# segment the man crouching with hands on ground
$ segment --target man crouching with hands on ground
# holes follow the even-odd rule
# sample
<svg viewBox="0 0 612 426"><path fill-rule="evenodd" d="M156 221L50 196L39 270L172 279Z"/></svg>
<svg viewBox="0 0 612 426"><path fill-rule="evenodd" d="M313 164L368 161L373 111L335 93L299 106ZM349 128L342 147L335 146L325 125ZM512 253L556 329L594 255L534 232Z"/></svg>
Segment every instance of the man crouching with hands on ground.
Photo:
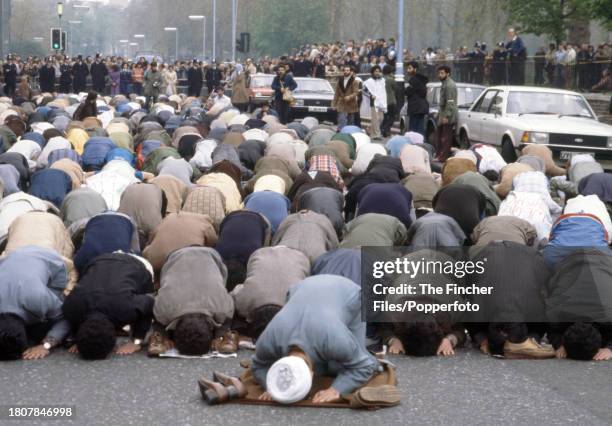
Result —
<svg viewBox="0 0 612 426"><path fill-rule="evenodd" d="M382 368L377 360L365 348L365 323L361 322L360 287L348 279L334 275L320 275L307 278L293 285L289 290L287 303L268 325L257 341L257 346L252 365L252 371L259 385L267 391L260 396L260 400L275 401L286 405L302 400L309 394L314 376L331 376L335 377L330 387L316 393L311 400L315 404L337 402L364 386ZM373 388L367 388L372 398L389 406L399 402L396 390L384 392L374 395Z"/></svg>

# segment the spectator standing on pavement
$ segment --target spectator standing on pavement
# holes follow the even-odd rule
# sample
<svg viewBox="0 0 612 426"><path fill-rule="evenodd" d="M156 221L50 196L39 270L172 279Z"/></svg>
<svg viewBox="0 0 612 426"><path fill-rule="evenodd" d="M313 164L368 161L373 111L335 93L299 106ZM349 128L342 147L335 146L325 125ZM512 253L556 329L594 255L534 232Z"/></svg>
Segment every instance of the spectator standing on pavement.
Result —
<svg viewBox="0 0 612 426"><path fill-rule="evenodd" d="M178 79L178 77L173 65L169 65L165 74L164 75L164 82L166 87L165 94L169 96L177 94L176 86Z"/></svg>
<svg viewBox="0 0 612 426"><path fill-rule="evenodd" d="M248 108L249 100L248 87L250 83L250 76L247 70L245 73L243 66L240 64L236 64L236 67L234 73L232 85L232 96L231 100L233 105L237 107L241 112L245 112Z"/></svg>
<svg viewBox="0 0 612 426"><path fill-rule="evenodd" d="M507 80L507 70L506 65L507 53L504 46L504 42L499 42L492 52L492 56L491 73L490 80L492 85L506 84Z"/></svg>
<svg viewBox="0 0 612 426"><path fill-rule="evenodd" d="M315 58L315 59L312 66L312 72L311 70L312 77L317 78L325 78L325 65L322 61L321 57L319 56Z"/></svg>
<svg viewBox="0 0 612 426"><path fill-rule="evenodd" d="M188 96L194 96L199 97L202 89L203 85L204 76L203 71L198 62L199 61L194 60L191 65L187 73L188 79ZM209 89L209 95L211 92Z"/></svg>
<svg viewBox="0 0 612 426"><path fill-rule="evenodd" d="M301 53L297 55L297 59L293 64L293 72L294 76L299 77L306 77L312 74L312 64L309 60L305 59L303 54Z"/></svg>
<svg viewBox="0 0 612 426"><path fill-rule="evenodd" d="M133 91L139 96L141 96L143 87L144 79L144 72L143 64L137 63L134 67L132 73Z"/></svg>
<svg viewBox="0 0 612 426"><path fill-rule="evenodd" d="M407 72L409 76L408 85L405 90L405 94L407 99L407 113L409 120L408 124L409 130L425 136L425 117L429 110L429 105L426 98L428 78L424 75L418 72L419 64L415 61L410 61L407 66Z"/></svg>
<svg viewBox="0 0 612 426"><path fill-rule="evenodd" d="M222 79L222 73L218 66L217 62L213 62L211 67L206 72L205 77L209 95L215 87L219 86Z"/></svg>
<svg viewBox="0 0 612 426"><path fill-rule="evenodd" d="M347 125L355 125L355 115L358 111L359 107L358 103L359 91L359 84L356 80L351 66L345 65L343 68L343 77L338 82L336 86L332 105L338 112L338 128L341 129Z"/></svg>
<svg viewBox="0 0 612 426"><path fill-rule="evenodd" d="M127 62L122 63L122 69L120 73L120 93L127 97L130 93L130 84L132 80L132 73Z"/></svg>
<svg viewBox="0 0 612 426"><path fill-rule="evenodd" d="M88 66L84 63L81 54L77 58L76 63L74 63L72 68L73 80L73 86L75 93L86 92L86 81L89 70Z"/></svg>
<svg viewBox="0 0 612 426"><path fill-rule="evenodd" d="M391 65L387 64L383 66L383 72L387 101L387 110L384 114L383 121L381 125L381 130L383 137L388 138L391 133L391 128L395 119L397 102L395 92L395 80L393 74L394 69Z"/></svg>
<svg viewBox="0 0 612 426"><path fill-rule="evenodd" d="M439 103L438 124L436 138L436 154L439 161L444 162L450 156L452 143L454 136L454 128L457 121L457 89L454 81L450 76L450 68L445 65L438 67L438 77L442 84L440 90Z"/></svg>
<svg viewBox="0 0 612 426"><path fill-rule="evenodd" d="M45 93L46 92L53 92L55 84L55 71L53 67L50 63L48 59L44 59L44 64L41 68L39 74L39 79L41 92Z"/></svg>
<svg viewBox="0 0 612 426"><path fill-rule="evenodd" d="M380 66L376 65L371 68L371 77L363 83L363 98L362 107L366 112L369 108L370 114L370 137L373 139L382 140L381 129L380 130L382 118L387 109L386 88L385 81L382 77L382 72Z"/></svg>
<svg viewBox="0 0 612 426"><path fill-rule="evenodd" d="M508 31L508 40L505 46L509 54L509 83L513 85L524 85L525 79L525 61L527 56L527 52L524 44L521 38L516 33L515 28L510 28Z"/></svg>
<svg viewBox="0 0 612 426"><path fill-rule="evenodd" d="M545 81L544 76L544 71L546 63L546 53L545 49L542 45L536 52L534 56L534 85L543 85Z"/></svg>
<svg viewBox="0 0 612 426"><path fill-rule="evenodd" d="M106 82L106 77L108 74L108 70L105 64L101 60L99 53L96 57L95 62L91 66L90 73L91 71L93 90L100 94L104 95L105 88Z"/></svg>
<svg viewBox="0 0 612 426"><path fill-rule="evenodd" d="M72 68L68 60L60 59L60 93L67 94L71 92L72 80Z"/></svg>
<svg viewBox="0 0 612 426"><path fill-rule="evenodd" d="M151 62L151 68L145 72L144 78L145 86L144 90L146 99L146 105L149 109L155 104L160 93L160 88L162 84L162 78L161 74L157 68L157 62Z"/></svg>
<svg viewBox="0 0 612 426"><path fill-rule="evenodd" d="M111 71L109 75L110 85L110 94L111 96L115 96L119 94L120 92L120 69L118 65L114 64L111 69Z"/></svg>
<svg viewBox="0 0 612 426"><path fill-rule="evenodd" d="M557 88L564 88L566 79L565 76L565 70L566 56L567 54L565 45L561 44L560 43L555 53L555 73L554 86Z"/></svg>
<svg viewBox="0 0 612 426"><path fill-rule="evenodd" d="M12 97L15 92L16 88L17 80L17 76L18 72L14 57L10 56L7 56L7 61L2 67L2 73L4 76L4 84L5 82L4 90L5 96Z"/></svg>
<svg viewBox="0 0 612 426"><path fill-rule="evenodd" d="M289 119L289 113L290 99L292 96L291 92L297 88L297 84L293 78L292 74L287 71L287 66L284 64L280 64L277 69L277 74L272 82L271 87L275 92L275 108L279 115L280 122L283 124L287 123Z"/></svg>

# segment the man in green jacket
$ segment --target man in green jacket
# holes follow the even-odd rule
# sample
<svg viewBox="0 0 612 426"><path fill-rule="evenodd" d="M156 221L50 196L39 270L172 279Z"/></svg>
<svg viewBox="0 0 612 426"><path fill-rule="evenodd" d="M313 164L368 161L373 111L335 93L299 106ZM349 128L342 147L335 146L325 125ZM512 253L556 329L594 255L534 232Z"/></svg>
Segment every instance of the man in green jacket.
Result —
<svg viewBox="0 0 612 426"><path fill-rule="evenodd" d="M453 142L458 111L457 106L457 90L455 82L450 76L450 67L442 64L437 71L439 80L442 82L439 99L439 105L438 122L436 138L436 154L439 161L444 162L450 155Z"/></svg>
<svg viewBox="0 0 612 426"><path fill-rule="evenodd" d="M162 84L162 75L158 70L156 62L152 62L150 69L145 72L144 79L144 89L146 100L146 105L149 110L157 101L160 92L160 88Z"/></svg>

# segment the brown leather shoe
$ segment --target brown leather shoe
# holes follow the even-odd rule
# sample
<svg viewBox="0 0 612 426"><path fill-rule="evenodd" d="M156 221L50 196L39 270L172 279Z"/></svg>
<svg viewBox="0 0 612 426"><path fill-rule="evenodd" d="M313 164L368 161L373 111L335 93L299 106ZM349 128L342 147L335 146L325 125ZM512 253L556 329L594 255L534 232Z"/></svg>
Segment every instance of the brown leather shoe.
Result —
<svg viewBox="0 0 612 426"><path fill-rule="evenodd" d="M160 332L156 331L151 334L149 341L147 352L148 357L157 357L166 352L167 348L165 344L165 340L163 334Z"/></svg>
<svg viewBox="0 0 612 426"><path fill-rule="evenodd" d="M400 403L400 393L396 386L388 385L381 385L383 386L367 387L362 387L354 393L350 403L351 408L364 408L387 407L393 406Z"/></svg>
<svg viewBox="0 0 612 426"><path fill-rule="evenodd" d="M222 337L217 340L216 349L219 353L226 354L236 353L238 349L239 337L238 333L231 331L227 331Z"/></svg>
<svg viewBox="0 0 612 426"><path fill-rule="evenodd" d="M508 359L549 359L555 357L555 350L549 345L542 345L532 338L528 338L523 343L513 343L506 341L504 345L504 356Z"/></svg>

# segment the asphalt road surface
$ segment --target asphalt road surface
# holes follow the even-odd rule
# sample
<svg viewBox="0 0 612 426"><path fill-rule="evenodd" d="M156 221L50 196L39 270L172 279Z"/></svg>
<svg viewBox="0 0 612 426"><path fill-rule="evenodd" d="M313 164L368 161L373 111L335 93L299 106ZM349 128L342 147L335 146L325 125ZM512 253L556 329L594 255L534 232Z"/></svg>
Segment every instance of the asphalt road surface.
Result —
<svg viewBox="0 0 612 426"><path fill-rule="evenodd" d="M0 363L0 405L58 404L75 406L77 414L72 421L47 421L46 424L113 425L137 424L160 425L312 425L471 424L542 424L610 425L612 421L612 362L587 362L551 360L537 361L492 359L470 349L461 350L454 358L410 358L403 356L390 358L397 366L402 403L396 407L375 411L235 405L208 406L201 400L196 381L202 375L211 376L213 369L235 374L240 374L239 360L250 357L253 352L241 350L237 359L188 360L184 359L151 359L140 353L125 357L114 356L104 361L84 362L60 348L44 360ZM29 424L44 424L39 421L8 421L0 419L0 425Z"/></svg>

